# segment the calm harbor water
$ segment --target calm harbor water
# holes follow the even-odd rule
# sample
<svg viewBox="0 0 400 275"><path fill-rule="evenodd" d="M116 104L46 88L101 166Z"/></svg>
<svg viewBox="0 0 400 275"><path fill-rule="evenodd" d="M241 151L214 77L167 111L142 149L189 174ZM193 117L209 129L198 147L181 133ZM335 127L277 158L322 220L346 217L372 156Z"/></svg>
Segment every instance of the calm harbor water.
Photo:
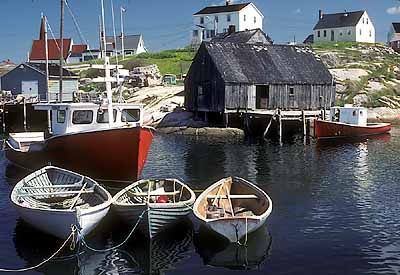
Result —
<svg viewBox="0 0 400 275"><path fill-rule="evenodd" d="M254 274L400 274L400 129L394 129L392 135L350 142L311 142L305 146L300 138L287 141L281 146L273 142L194 138L175 136L156 136L142 177L173 177L185 180L193 189L201 190L222 177L233 175L244 177L258 184L270 195L273 201L273 211L268 221L268 225L249 237L248 246L227 245L190 220L183 222L151 242L138 234L120 249L105 253L86 252L76 257L58 259L29 274L202 274L243 274ZM34 265L54 252L61 245L60 241L35 230L20 220L9 202L9 194L13 186L23 175L5 160L2 153L0 162L0 268L16 268ZM105 220L88 240L96 248L110 247L124 239L130 229L111 216Z"/></svg>

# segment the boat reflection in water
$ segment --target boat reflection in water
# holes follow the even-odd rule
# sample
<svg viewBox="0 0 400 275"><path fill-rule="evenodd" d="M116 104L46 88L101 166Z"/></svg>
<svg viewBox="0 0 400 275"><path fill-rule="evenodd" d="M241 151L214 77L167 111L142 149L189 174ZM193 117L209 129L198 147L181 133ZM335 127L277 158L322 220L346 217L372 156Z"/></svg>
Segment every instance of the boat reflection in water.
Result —
<svg viewBox="0 0 400 275"><path fill-rule="evenodd" d="M251 270L253 269L260 270L261 266L268 256L272 245L272 238L268 231L267 225L264 225L256 231L248 235L248 239L246 245L242 245L238 243L230 243L223 238L204 226L201 226L198 233L194 237L194 243L197 253L199 253L204 262L204 264L216 267L220 267L237 270Z"/></svg>
<svg viewBox="0 0 400 275"><path fill-rule="evenodd" d="M54 259L35 271L45 274L162 274L166 271L174 269L175 265L190 257L192 238L193 240L193 225L189 220L185 220L161 233L151 240L146 239L141 233L134 234L132 238L124 245L121 248L101 253L90 251L81 247L79 255L76 250L72 252L67 247L55 260ZM61 246L62 241L56 238L38 231L20 219L17 223L14 236L14 241L17 253L19 257L26 261L26 267L35 265L41 262L48 257ZM120 243L127 235L129 230L121 229L114 223L114 226L109 225L114 222L109 220L101 224L99 229L94 232L87 241L90 246L101 249L113 246Z"/></svg>

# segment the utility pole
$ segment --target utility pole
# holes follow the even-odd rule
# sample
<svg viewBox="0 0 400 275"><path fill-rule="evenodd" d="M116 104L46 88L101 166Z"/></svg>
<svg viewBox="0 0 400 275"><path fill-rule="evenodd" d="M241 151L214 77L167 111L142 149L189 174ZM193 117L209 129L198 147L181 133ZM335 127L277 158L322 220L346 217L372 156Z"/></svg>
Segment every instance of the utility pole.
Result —
<svg viewBox="0 0 400 275"><path fill-rule="evenodd" d="M61 11L60 30L60 67L59 90L59 100L60 102L64 101L62 99L63 81L63 61L64 57L63 55L64 49L63 40L64 22L64 0L61 0Z"/></svg>

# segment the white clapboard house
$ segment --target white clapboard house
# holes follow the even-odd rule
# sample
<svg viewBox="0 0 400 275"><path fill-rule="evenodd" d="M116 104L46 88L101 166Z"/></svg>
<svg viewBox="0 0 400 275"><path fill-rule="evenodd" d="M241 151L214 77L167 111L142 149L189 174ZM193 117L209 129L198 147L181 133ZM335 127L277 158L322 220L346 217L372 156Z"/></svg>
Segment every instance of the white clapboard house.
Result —
<svg viewBox="0 0 400 275"><path fill-rule="evenodd" d="M319 21L315 26L313 31L314 43L319 42L333 42L348 41L368 43L375 43L375 28L373 23L367 12L368 11L363 11L347 12L331 14L324 14L321 9L319 12Z"/></svg>
<svg viewBox="0 0 400 275"><path fill-rule="evenodd" d="M263 22L264 16L256 6L252 3L243 3L233 4L228 0L225 5L219 6L208 6L197 12L193 16L194 27L193 28L191 41L194 46L200 44L204 41L209 41L218 34L226 33L230 30L231 34L233 32L257 29L263 30Z"/></svg>

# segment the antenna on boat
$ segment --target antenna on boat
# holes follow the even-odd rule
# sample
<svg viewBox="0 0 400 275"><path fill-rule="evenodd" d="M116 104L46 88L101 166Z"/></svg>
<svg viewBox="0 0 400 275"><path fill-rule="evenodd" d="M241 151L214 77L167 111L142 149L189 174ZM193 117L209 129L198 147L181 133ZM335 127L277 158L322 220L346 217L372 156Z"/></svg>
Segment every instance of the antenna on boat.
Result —
<svg viewBox="0 0 400 275"><path fill-rule="evenodd" d="M64 45L63 41L64 21L64 1L66 0L61 0L61 9L60 14L61 12L60 27L60 70L59 89L59 98L60 102L64 101L62 100L63 80L63 71Z"/></svg>

